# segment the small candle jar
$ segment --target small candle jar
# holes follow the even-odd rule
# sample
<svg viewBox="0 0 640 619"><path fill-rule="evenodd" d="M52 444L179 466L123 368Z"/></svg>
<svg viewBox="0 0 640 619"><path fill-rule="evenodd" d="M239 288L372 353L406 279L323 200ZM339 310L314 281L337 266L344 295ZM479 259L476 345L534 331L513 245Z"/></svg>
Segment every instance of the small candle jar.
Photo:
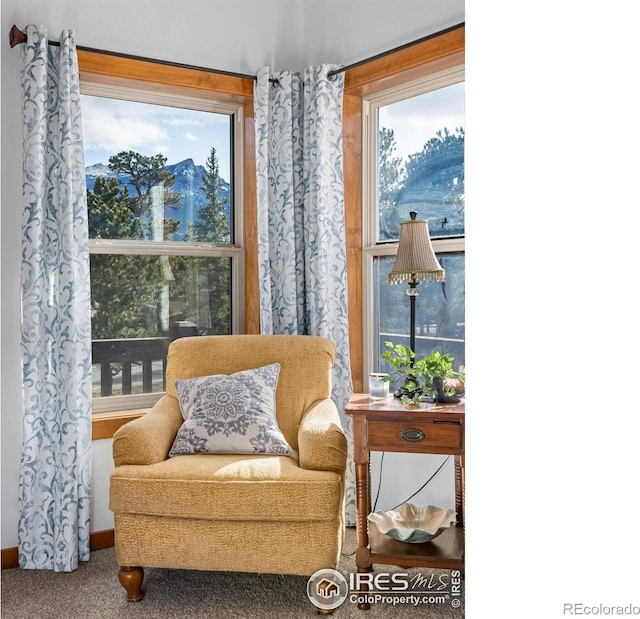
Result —
<svg viewBox="0 0 640 619"><path fill-rule="evenodd" d="M386 398L389 393L389 374L385 373L369 373L369 394L371 398Z"/></svg>

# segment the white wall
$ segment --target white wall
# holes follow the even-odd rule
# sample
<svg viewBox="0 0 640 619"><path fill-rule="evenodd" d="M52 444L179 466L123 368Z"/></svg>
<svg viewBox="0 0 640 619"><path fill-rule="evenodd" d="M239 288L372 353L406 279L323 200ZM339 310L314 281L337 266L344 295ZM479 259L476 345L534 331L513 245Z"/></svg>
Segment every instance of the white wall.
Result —
<svg viewBox="0 0 640 619"><path fill-rule="evenodd" d="M19 331L20 327L19 280L21 215L21 105L19 95L20 48L10 49L6 42L10 25L45 24L52 39L64 28L74 28L78 45L254 75L259 67L267 65L276 70L297 69L324 62L348 65L464 21L464 0L456 0L318 0L183 0L179 3L166 0L56 0L2 0L1 11L1 164L2 176L0 221L1 237L1 291L0 306L1 328L0 384L1 448L0 456L2 516L0 546L5 548L17 546L17 498L21 439L20 362ZM93 443L93 531L111 528L113 523L108 507L108 476L112 467L110 439ZM444 469L439 476L445 485L437 493L444 503L451 503L447 473ZM407 488L419 487L429 466L415 472L415 479L405 478ZM392 479L397 476L385 463L385 478Z"/></svg>

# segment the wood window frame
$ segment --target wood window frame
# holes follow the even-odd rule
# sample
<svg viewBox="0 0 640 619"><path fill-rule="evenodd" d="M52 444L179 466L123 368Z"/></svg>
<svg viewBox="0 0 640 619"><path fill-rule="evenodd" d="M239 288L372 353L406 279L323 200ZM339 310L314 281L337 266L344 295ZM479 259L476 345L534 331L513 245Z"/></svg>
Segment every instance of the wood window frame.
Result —
<svg viewBox="0 0 640 619"><path fill-rule="evenodd" d="M253 99L254 79L242 77L138 59L82 50L77 50L80 80L100 84L140 87L163 93L181 95L189 94L222 102L242 105L244 126L243 197L244 293L244 333L259 333L259 311L257 249L257 218L256 201L254 120ZM108 439L122 425L145 414L148 408L94 414L92 424L92 440Z"/></svg>
<svg viewBox="0 0 640 619"><path fill-rule="evenodd" d="M345 215L350 345L351 364L354 392L363 392L363 344L365 336L363 332L363 274L363 131L363 97L412 82L464 64L465 54L465 28L463 24L444 33L346 70L345 76L343 120Z"/></svg>

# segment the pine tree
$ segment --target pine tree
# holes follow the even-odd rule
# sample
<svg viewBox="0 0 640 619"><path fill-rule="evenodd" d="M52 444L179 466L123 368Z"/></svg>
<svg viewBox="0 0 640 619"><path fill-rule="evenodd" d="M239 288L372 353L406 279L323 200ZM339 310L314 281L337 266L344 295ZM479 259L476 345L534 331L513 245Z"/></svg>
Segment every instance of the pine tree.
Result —
<svg viewBox="0 0 640 619"><path fill-rule="evenodd" d="M456 128L452 133L446 128L437 132L435 136L426 142L421 152L409 156L406 166L407 175L404 190L409 191L418 191L425 195L427 201L432 200L448 206L462 210L464 206L464 144L465 136L463 128Z"/></svg>
<svg viewBox="0 0 640 619"><path fill-rule="evenodd" d="M171 207L177 205L181 198L180 194L171 192L171 188L175 182L175 177L166 167L166 157L161 154L153 156L144 156L134 151L122 151L109 158L109 167L112 172L127 176L127 183L134 187L136 195L131 197L131 207L134 214L139 218L150 214L151 206L151 193L154 188L161 187L163 207Z"/></svg>
<svg viewBox="0 0 640 619"><path fill-rule="evenodd" d="M197 324L200 332L210 334L231 334L231 263L228 257L196 258L177 258L171 264L177 279L184 281L184 293L187 300L186 315ZM185 240L193 242L229 244L231 240L229 199L222 196L222 180L220 176L216 151L213 146L205 165L202 189L207 202L198 209L196 221L190 224Z"/></svg>
<svg viewBox="0 0 640 619"><path fill-rule="evenodd" d="M231 331L231 261L225 257L153 256L131 256L94 253L91 257L93 339L131 338L163 335L167 323L186 319L196 323L200 333L225 334ZM175 179L165 167L166 159L160 154L149 158L129 150L110 157L110 170L126 175L125 179L97 177L93 190L88 192L90 238L136 240L142 239L171 240L178 227L178 222L163 216L162 229L158 229L159 219L154 222L151 210L153 189L162 183L165 198L177 204L181 196L170 192ZM197 220L191 223L184 240L192 243L231 243L229 199L224 196L215 149L212 148L204 170L202 187L207 203L198 209ZM136 195L131 197L128 186L133 187ZM148 234L155 222L155 232Z"/></svg>
<svg viewBox="0 0 640 619"><path fill-rule="evenodd" d="M133 256L110 254L92 254L90 258L92 299L92 339L129 338L158 335L158 291L162 276L160 260L158 256ZM121 187L117 178L100 176L95 179L94 189L87 192L89 236L93 239L139 240L143 238L143 224L141 218L135 214L135 207L126 185Z"/></svg>
<svg viewBox="0 0 640 619"><path fill-rule="evenodd" d="M229 198L221 198L222 183L219 174L219 167L216 150L213 146L205 165L202 189L206 199L206 204L198 208L197 219L190 230L193 241L203 242L222 243L227 244L231 242L229 220Z"/></svg>
<svg viewBox="0 0 640 619"><path fill-rule="evenodd" d="M155 302L159 265L157 257L117 255L113 254L92 254L90 258L92 299L92 339L131 338L157 334ZM121 189L117 179L101 176L96 178L93 191L87 191L89 234L92 239L136 240L142 238L142 224L140 219L134 215L130 207L130 198L126 186Z"/></svg>
<svg viewBox="0 0 640 619"><path fill-rule="evenodd" d="M130 207L130 197L126 186L121 190L117 179L98 176L95 181L93 191L87 191L88 222L90 239L140 239L142 235L142 225L140 219L135 216Z"/></svg>
<svg viewBox="0 0 640 619"><path fill-rule="evenodd" d="M383 241L397 239L399 235L399 217L396 196L404 181L404 169L401 157L394 157L396 146L394 131L384 127L379 130L378 147L378 200L379 222L379 240Z"/></svg>

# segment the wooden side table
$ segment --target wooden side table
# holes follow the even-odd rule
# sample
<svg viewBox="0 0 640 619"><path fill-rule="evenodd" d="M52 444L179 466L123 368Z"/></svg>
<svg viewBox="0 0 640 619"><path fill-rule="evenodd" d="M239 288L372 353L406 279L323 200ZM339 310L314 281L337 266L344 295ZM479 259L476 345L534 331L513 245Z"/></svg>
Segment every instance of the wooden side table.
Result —
<svg viewBox="0 0 640 619"><path fill-rule="evenodd" d="M420 408L408 410L395 398L373 399L367 394L354 394L345 410L353 419L356 496L356 564L358 572L370 572L374 563L395 565L405 567L426 567L464 571L464 419L465 413L464 402L457 404L421 404ZM455 455L455 467L456 526L448 529L431 542L420 544L411 544L398 541L382 534L373 525L369 531L367 516L371 511L369 455L371 451L380 451Z"/></svg>

